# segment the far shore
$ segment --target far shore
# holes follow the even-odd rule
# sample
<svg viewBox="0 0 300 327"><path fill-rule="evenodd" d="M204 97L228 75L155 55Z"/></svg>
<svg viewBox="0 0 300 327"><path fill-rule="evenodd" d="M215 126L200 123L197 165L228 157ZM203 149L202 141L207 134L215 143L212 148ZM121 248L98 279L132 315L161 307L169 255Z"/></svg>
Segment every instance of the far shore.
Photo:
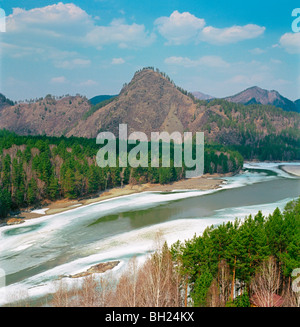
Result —
<svg viewBox="0 0 300 327"><path fill-rule="evenodd" d="M37 210L32 210L26 209L21 211L21 213L16 216L8 218L7 221L8 224L16 224L24 222L24 220L37 218L64 212L82 206L121 196L144 192L168 192L184 190L207 190L219 188L224 181L222 177L230 176L233 174L226 174L222 175L218 174L212 175L204 175L200 177L181 180L166 185L148 183L139 185L126 185L122 187L114 188L103 192L97 196L83 199L62 199L51 202L50 201L44 202L43 206Z"/></svg>
<svg viewBox="0 0 300 327"><path fill-rule="evenodd" d="M126 185L122 187L114 188L104 191L100 194L93 197L89 197L82 199L62 199L51 202L50 201L44 202L42 207L35 210L24 209L17 215L6 219L6 223L10 225L21 223L28 219L32 219L64 212L82 206L122 196L145 192L167 192L189 190L208 190L220 188L224 181L224 177L232 176L232 172L227 174L216 174L212 175L206 174L200 177L180 180L169 184L153 184L149 183L137 185ZM278 166L284 171L292 175L300 177L300 165L283 165Z"/></svg>

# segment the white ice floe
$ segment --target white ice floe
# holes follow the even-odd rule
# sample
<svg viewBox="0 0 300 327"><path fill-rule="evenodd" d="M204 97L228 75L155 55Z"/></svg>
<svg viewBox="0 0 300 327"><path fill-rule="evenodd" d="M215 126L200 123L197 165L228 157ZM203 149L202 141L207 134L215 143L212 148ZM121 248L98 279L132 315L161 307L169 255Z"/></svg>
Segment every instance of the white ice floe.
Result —
<svg viewBox="0 0 300 327"><path fill-rule="evenodd" d="M61 261L58 265L0 289L0 305L11 302L10 294L21 294L25 297L39 297L54 291L53 286L53 280L62 275L72 275L83 271L100 262L119 260L122 262L112 271L116 273L122 271L131 257L137 256L142 262L149 253L155 249L154 244L155 235L159 230L169 245L179 240L183 241L192 238L196 231L199 236L206 227L228 221L232 221L236 218L242 219L250 214L257 214L258 206L264 215L271 214L276 207L282 208L292 199L288 198L277 202L259 205L234 207L216 210L212 217L188 219L184 218L165 222L137 229L113 236L93 240L85 248L86 252L80 258ZM128 210L136 210L153 208L161 204L182 199L210 194L231 188L237 188L278 178L295 178L280 169L279 165L285 165L289 163L245 163L244 168L249 170L235 176L225 178L219 189L202 191L196 190L178 190L164 194L157 192L146 192L113 198L83 206L77 206L66 212L45 216L32 220L28 220L19 226L5 226L0 229L0 260L4 262L9 256L20 255L18 260L22 260L23 251L31 253L34 247L36 256L38 251L37 246L47 246L47 242L55 240L58 235L62 238L65 234L60 235L59 231L68 232L69 227L80 226L85 219L89 222L90 216L100 218L111 214ZM12 268L10 263L7 273L12 274L18 273L13 269L28 269L33 262L24 262L25 258L17 267ZM49 260L55 260L62 249L58 249L49 254ZM256 172L251 169L274 171L276 175L271 176L264 172ZM47 208L35 211L35 213L45 214ZM35 257L38 266L44 258ZM73 230L80 232L79 228ZM68 278L69 283L73 282Z"/></svg>
<svg viewBox="0 0 300 327"><path fill-rule="evenodd" d="M33 213L38 214L45 215L47 210L49 210L49 208L45 208L41 209L37 209L30 212Z"/></svg>

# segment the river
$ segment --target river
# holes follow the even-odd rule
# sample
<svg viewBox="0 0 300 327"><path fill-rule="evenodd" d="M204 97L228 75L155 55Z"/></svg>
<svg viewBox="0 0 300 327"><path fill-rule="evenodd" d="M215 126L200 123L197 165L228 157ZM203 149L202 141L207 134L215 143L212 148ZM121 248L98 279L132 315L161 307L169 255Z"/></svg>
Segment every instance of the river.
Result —
<svg viewBox="0 0 300 327"><path fill-rule="evenodd" d="M185 240L203 232L206 227L238 218L242 219L249 214L256 214L260 209L265 216L273 212L277 206L282 210L287 203L300 195L300 179L281 170L278 163L246 163L241 173L235 176L225 178L221 188L207 191L198 191L185 190L166 193L146 192L119 197L81 207L65 212L25 221L22 225L6 226L0 228L0 278L3 288L0 281L0 307L21 297L39 298L55 290L53 282L59 276L79 273L100 262L115 260L121 261L115 270L122 270L131 257L143 258L154 249L154 240L157 230L161 232L165 240L170 244L178 240Z"/></svg>

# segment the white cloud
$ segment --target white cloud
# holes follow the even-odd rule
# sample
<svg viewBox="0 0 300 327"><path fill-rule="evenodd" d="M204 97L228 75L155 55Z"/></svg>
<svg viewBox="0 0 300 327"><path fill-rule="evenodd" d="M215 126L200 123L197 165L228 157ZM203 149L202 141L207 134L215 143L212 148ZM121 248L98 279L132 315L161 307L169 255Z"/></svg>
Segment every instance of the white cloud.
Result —
<svg viewBox="0 0 300 327"><path fill-rule="evenodd" d="M83 10L72 3L66 4L60 3L39 8L28 10L18 8L14 8L12 13L7 18L7 32L3 34L2 40L6 45L1 54L13 57L18 57L31 56L35 60L52 60L55 65L67 59L73 58L76 54L73 47L80 45L86 33L94 27L94 23L91 17Z"/></svg>
<svg viewBox="0 0 300 327"><path fill-rule="evenodd" d="M164 60L166 64L182 66L187 67L194 67L198 66L209 67L215 67L220 68L225 67L229 67L230 64L223 60L221 57L217 56L204 56L198 59L193 60L187 57L180 57L172 56L174 57L169 57Z"/></svg>
<svg viewBox="0 0 300 327"><path fill-rule="evenodd" d="M83 68L86 67L90 66L91 62L91 60L76 58L76 59L60 61L56 61L55 64L56 67L58 68L71 69L83 67Z"/></svg>
<svg viewBox="0 0 300 327"><path fill-rule="evenodd" d="M32 24L39 23L43 24L52 23L58 23L63 24L67 20L77 21L81 19L86 19L88 15L87 16L86 12L77 6L71 3L67 4L63 4L61 1L57 4L51 5L39 8L35 8L27 11L23 9L19 8L14 8L12 15L8 16L9 19L16 18L15 23L25 22L27 24Z"/></svg>
<svg viewBox="0 0 300 327"><path fill-rule="evenodd" d="M21 57L28 54L41 54L38 58L41 60L50 59L49 48L51 51L51 57L56 51L71 53L70 49L89 46L96 49L100 49L106 45L116 45L122 48L149 46L155 39L155 34L147 31L144 25L135 23L131 24L127 24L124 20L114 20L108 25L101 26L97 20L88 14L84 10L72 3L65 4L59 1L59 3L39 8L28 10L18 8L14 8L12 14L7 17L7 33L3 33L3 43L13 45L14 47L1 49L2 54ZM87 61L85 62L80 59L76 60L73 53L72 55L61 58L52 59L55 67L68 68L90 65Z"/></svg>
<svg viewBox="0 0 300 327"><path fill-rule="evenodd" d="M49 58L48 49L56 49L60 51L68 51L71 47L86 46L101 50L105 45L116 45L120 48L137 48L149 46L155 41L156 37L155 33L146 29L145 24L128 23L123 19L114 19L107 25L99 25L99 21L74 3L59 3L29 10L14 8L12 14L7 17L7 32L3 36L3 42L23 47L25 53L42 54L45 58ZM205 27L205 19L197 17L188 12L181 13L176 10L168 17L159 17L154 22L157 31L167 40L167 44L179 45L192 42L197 44L201 41L216 44L226 44L256 37L264 32L265 28L255 25L236 26L220 29L211 26ZM53 61L55 65L64 68L81 65L75 63L73 55L62 60ZM15 50L15 56L22 56L22 52ZM14 49L9 49L11 54Z"/></svg>
<svg viewBox="0 0 300 327"><path fill-rule="evenodd" d="M56 84L62 84L67 82L66 78L63 76L59 76L61 77L54 77L51 79L51 83Z"/></svg>
<svg viewBox="0 0 300 327"><path fill-rule="evenodd" d="M274 89L280 91L285 87L289 85L293 85L292 82L283 78L278 78L275 74L274 64L280 64L281 62L275 59L271 59L270 63L266 64L262 62L258 61L254 61L247 62L243 61L232 64L228 72L228 80L223 81L224 85L237 85L240 89L244 89L255 85L265 89ZM285 93L282 91L283 95Z"/></svg>
<svg viewBox="0 0 300 327"><path fill-rule="evenodd" d="M21 58L27 56L34 56L44 54L44 49L39 47L27 46L18 45L6 42L0 42L0 55L8 54L10 57L15 58Z"/></svg>
<svg viewBox="0 0 300 327"><path fill-rule="evenodd" d="M191 58L183 57L179 57L174 56L166 58L164 62L167 64L174 65L176 65L188 67L195 66L195 62L190 59Z"/></svg>
<svg viewBox="0 0 300 327"><path fill-rule="evenodd" d="M284 86L292 85L293 83L290 81L282 79L277 79L269 75L267 75L263 73L255 73L251 74L245 75L236 75L229 79L226 83L229 84L235 84L240 86L240 87L245 89L245 88L253 86L258 86L267 89L276 89L280 88Z"/></svg>
<svg viewBox="0 0 300 327"><path fill-rule="evenodd" d="M107 26L96 26L91 30L87 34L85 39L89 44L94 46L100 49L103 45L110 44L118 44L119 48L136 47L143 47L152 44L155 39L155 34L147 32L143 24L139 25L135 23L130 25L123 21L119 19L115 19Z"/></svg>
<svg viewBox="0 0 300 327"><path fill-rule="evenodd" d="M288 53L293 54L300 54L300 33L286 33L281 37L279 42L280 44Z"/></svg>
<svg viewBox="0 0 300 327"><path fill-rule="evenodd" d="M44 37L49 36L47 37L59 38L68 34L68 36L74 38L78 37L78 34L83 34L94 25L92 19L84 10L72 3L66 4L60 2L57 4L51 5L39 8L35 8L30 10L26 10L19 8L14 8L12 14L7 17L7 32L10 33L17 34L32 33L31 36L39 34Z"/></svg>
<svg viewBox="0 0 300 327"><path fill-rule="evenodd" d="M265 77L264 74L256 73L255 73L251 75L236 75L229 79L228 82L231 83L238 84L242 86L252 86L260 84L263 82L264 82Z"/></svg>
<svg viewBox="0 0 300 327"><path fill-rule="evenodd" d="M282 64L282 61L277 59L271 58L270 61L271 63L276 64Z"/></svg>
<svg viewBox="0 0 300 327"><path fill-rule="evenodd" d="M230 65L230 64L223 60L221 57L217 56L203 56L203 57L199 59L199 63L202 65L210 67L229 67Z"/></svg>
<svg viewBox="0 0 300 327"><path fill-rule="evenodd" d="M80 86L88 86L86 87L98 85L98 82L97 82L93 80L87 80L82 82L81 81Z"/></svg>
<svg viewBox="0 0 300 327"><path fill-rule="evenodd" d="M189 43L189 42L198 43L202 41L205 42L218 45L222 45L234 43L245 40L255 38L263 34L266 28L264 27L253 24L249 24L244 26L239 26L235 25L227 28L216 28L212 26L205 26L205 21L203 18L199 18L187 12L179 13L178 11L174 11L169 17L161 17L155 20L154 24L157 26L158 31L163 37L167 39L167 45L179 45Z"/></svg>
<svg viewBox="0 0 300 327"><path fill-rule="evenodd" d="M250 50L249 51L249 52L255 55L259 55L264 53L267 51L260 48L255 48Z"/></svg>
<svg viewBox="0 0 300 327"><path fill-rule="evenodd" d="M111 63L114 65L124 64L125 62L126 61L122 58L113 58Z"/></svg>
<svg viewBox="0 0 300 327"><path fill-rule="evenodd" d="M199 33L205 25L205 20L196 17L188 12L179 13L176 9L169 17L161 17L155 20L154 24L156 25L159 32L162 36L168 40L168 44L173 44L178 45L183 44L196 39Z"/></svg>
<svg viewBox="0 0 300 327"><path fill-rule="evenodd" d="M204 28L201 33L200 40L213 44L220 45L235 43L241 41L255 38L263 34L266 28L253 24L249 24L244 26L234 26L226 28L217 28L210 26Z"/></svg>

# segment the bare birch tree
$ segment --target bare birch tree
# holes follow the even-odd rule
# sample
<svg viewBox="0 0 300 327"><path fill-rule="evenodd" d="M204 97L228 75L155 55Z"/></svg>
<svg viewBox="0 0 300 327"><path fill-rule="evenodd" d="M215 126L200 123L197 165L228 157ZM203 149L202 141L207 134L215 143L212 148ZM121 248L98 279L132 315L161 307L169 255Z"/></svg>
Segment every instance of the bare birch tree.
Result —
<svg viewBox="0 0 300 327"><path fill-rule="evenodd" d="M225 306L227 301L229 300L230 290L231 280L230 273L230 269L226 261L224 260L223 260L219 263L218 268L218 278L219 290L220 304L221 306Z"/></svg>
<svg viewBox="0 0 300 327"><path fill-rule="evenodd" d="M255 305L265 307L271 307L278 306L277 298L276 295L279 289L280 285L280 272L276 262L275 258L271 257L269 259L263 262L253 281L252 282L251 287L253 295L254 303Z"/></svg>

